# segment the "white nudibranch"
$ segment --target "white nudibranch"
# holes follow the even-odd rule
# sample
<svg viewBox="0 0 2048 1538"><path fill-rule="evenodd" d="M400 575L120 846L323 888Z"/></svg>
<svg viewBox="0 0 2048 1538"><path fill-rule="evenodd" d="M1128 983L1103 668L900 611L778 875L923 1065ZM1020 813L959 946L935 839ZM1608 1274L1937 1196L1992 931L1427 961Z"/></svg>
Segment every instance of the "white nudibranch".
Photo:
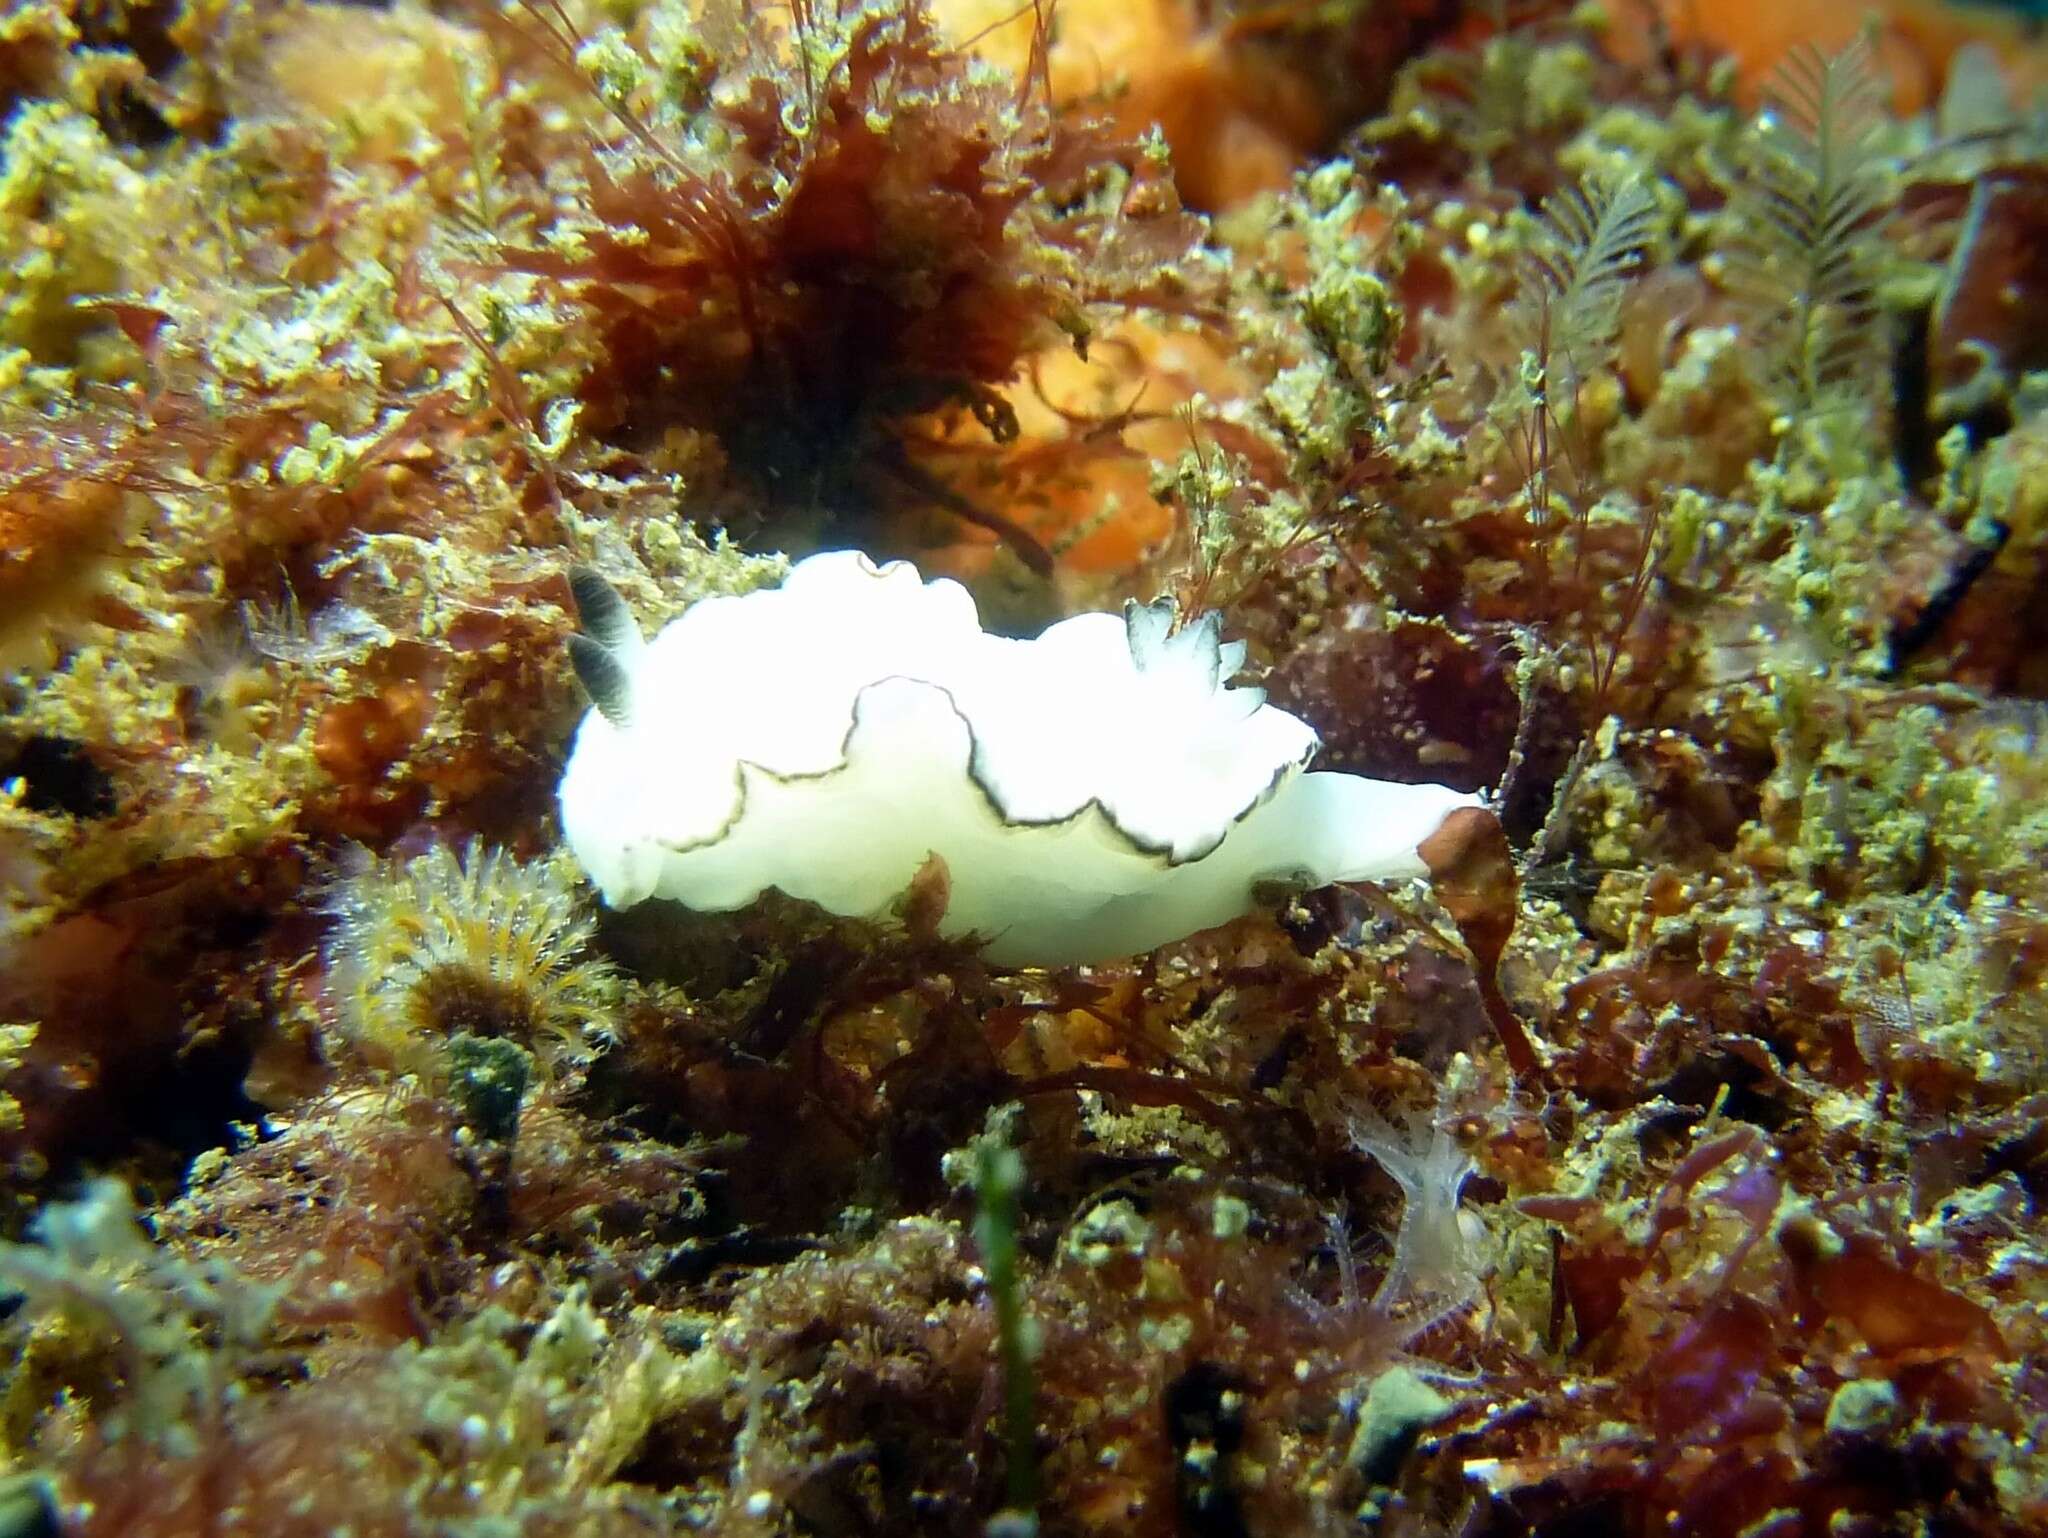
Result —
<svg viewBox="0 0 2048 1538"><path fill-rule="evenodd" d="M1424 876L1418 846L1476 797L1444 787L1305 770L1319 743L1306 722L1227 682L1244 662L1243 642L1223 643L1214 612L1176 630L1170 600L1064 619L1029 641L985 633L966 589L897 561L878 568L859 552L826 552L798 562L778 589L703 599L645 643L620 598L592 572L572 578L584 630L571 644L578 672L596 704L579 729L558 793L567 845L614 908L660 895L699 910L735 910L771 886L845 916L884 916L936 856L948 891L939 933L982 936L996 964L1053 966L1134 955L1248 912L1260 885Z"/></svg>

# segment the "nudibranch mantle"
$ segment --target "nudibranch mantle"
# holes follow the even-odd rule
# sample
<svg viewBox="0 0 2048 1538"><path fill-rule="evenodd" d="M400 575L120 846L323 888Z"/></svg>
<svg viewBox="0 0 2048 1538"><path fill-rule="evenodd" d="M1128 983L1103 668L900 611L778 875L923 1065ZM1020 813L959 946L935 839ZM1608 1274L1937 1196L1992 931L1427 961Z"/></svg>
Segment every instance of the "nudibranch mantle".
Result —
<svg viewBox="0 0 2048 1538"><path fill-rule="evenodd" d="M579 728L558 794L566 843L611 906L624 907L658 895L704 911L741 908L771 886L845 916L883 916L936 855L947 885L940 934L984 937L989 959L1003 965L1070 965L1141 953L1247 912L1261 883L1405 878L1427 873L1416 848L1474 797L1449 788L1306 770L1319 741L1307 723L1228 681L1244 662L1244 643L1222 643L1214 612L1176 629L1170 600L1066 618L1029 641L985 633L966 589L897 561L877 567L859 552L825 552L797 562L780 588L701 600L644 643L622 601L589 571L573 579L585 632L572 643L578 670L596 703Z"/></svg>

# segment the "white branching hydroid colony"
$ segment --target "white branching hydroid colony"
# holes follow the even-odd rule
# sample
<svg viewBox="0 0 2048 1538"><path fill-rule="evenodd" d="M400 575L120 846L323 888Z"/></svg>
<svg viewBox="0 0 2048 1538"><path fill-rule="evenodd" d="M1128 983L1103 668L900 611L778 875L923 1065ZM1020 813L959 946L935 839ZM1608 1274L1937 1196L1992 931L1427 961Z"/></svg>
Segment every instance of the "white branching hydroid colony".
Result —
<svg viewBox="0 0 2048 1538"><path fill-rule="evenodd" d="M771 886L844 915L882 915L936 855L948 887L941 933L985 936L989 958L1010 966L1071 964L1137 953L1245 913L1260 882L1394 878L1425 874L1416 847L1473 798L1450 789L1304 771L1319 742L1305 722L1226 682L1243 662L1243 643L1222 644L1215 613L1175 631L1170 602L1073 617L1024 642L984 633L967 590L947 579L926 583L904 562L877 568L857 552L829 552L798 562L780 589L701 601L644 644L619 598L590 572L575 577L585 633L574 641L577 667L597 704L581 726L559 792L568 846L614 907L660 895L706 911L740 907Z"/></svg>

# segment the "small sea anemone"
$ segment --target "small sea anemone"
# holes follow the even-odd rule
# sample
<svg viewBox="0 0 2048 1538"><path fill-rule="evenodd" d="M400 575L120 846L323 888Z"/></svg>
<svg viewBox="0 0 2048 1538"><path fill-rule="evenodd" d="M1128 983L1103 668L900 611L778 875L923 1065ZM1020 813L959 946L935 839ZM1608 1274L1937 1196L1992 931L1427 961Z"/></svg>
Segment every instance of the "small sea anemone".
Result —
<svg viewBox="0 0 2048 1538"><path fill-rule="evenodd" d="M482 849L473 841L462 854L440 845L394 868L378 861L335 886L328 907L340 920L329 942L327 986L348 1035L372 1062L434 1080L444 1077L447 1045L458 1036L508 1039L553 1063L580 1056L601 1033L614 988L610 967L583 954L594 929L571 883L553 861L522 863L500 849Z"/></svg>
<svg viewBox="0 0 2048 1538"><path fill-rule="evenodd" d="M1392 1260L1373 1298L1373 1308L1383 1311L1405 1302L1453 1312L1476 1293L1482 1269L1475 1249L1484 1227L1460 1208L1463 1187L1477 1166L1448 1128L1431 1116L1411 1113L1394 1123L1368 1107L1360 1106L1349 1116L1352 1145L1374 1159L1402 1190L1403 1206Z"/></svg>

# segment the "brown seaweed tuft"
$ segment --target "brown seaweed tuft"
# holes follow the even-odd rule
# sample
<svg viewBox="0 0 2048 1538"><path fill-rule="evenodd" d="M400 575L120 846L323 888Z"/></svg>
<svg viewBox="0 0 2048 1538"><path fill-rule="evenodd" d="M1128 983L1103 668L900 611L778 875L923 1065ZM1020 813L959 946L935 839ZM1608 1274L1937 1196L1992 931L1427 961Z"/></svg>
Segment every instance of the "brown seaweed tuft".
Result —
<svg viewBox="0 0 2048 1538"><path fill-rule="evenodd" d="M755 8L737 8L700 37L614 27L588 36L557 9L528 4L523 20L492 23L512 57L546 64L593 99L581 136L543 152L559 169L533 190L529 206L502 208L491 270L532 275L563 294L593 332L594 355L575 388L585 431L639 456L687 454L700 506L731 518L770 519L791 533L883 534L892 504L957 516L992 530L1043 576L1051 559L1033 535L921 463L910 424L946 412L973 418L999 444L1018 430L1001 392L1036 351L1063 338L1084 350L1101 304L1188 312L1202 302L1201 231L1131 151L1050 110L1041 93L980 67L945 43L922 3L792 9L787 26Z"/></svg>

